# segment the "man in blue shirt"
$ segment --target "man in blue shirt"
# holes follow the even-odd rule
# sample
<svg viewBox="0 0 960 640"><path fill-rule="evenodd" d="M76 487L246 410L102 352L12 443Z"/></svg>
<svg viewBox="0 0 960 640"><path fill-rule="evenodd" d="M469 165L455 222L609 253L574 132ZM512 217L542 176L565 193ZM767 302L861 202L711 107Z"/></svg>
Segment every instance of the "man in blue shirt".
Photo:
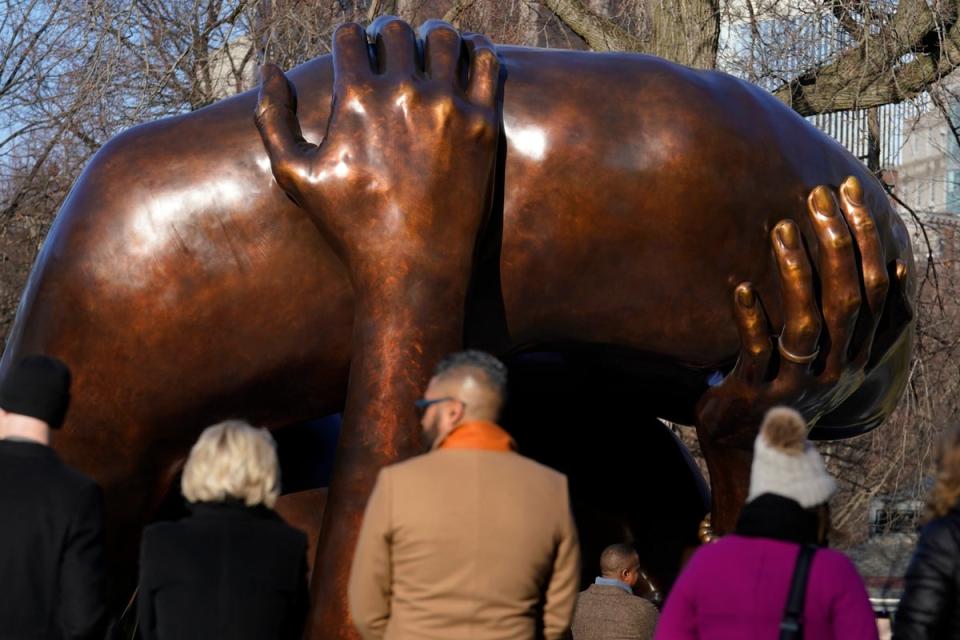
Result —
<svg viewBox="0 0 960 640"><path fill-rule="evenodd" d="M574 640L645 640L653 637L658 614L654 605L645 599L634 595L633 590L641 576L639 556L634 548L626 544L615 544L607 547L603 552L600 560L601 576L596 578L595 583L579 595L573 619L572 630Z"/></svg>

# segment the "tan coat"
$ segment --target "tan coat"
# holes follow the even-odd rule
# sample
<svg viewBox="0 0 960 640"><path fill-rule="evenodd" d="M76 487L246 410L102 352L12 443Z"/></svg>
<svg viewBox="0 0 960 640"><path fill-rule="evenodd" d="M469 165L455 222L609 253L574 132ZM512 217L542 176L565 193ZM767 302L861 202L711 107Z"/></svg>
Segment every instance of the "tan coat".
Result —
<svg viewBox="0 0 960 640"><path fill-rule="evenodd" d="M464 449L441 449L383 469L369 500L354 559L348 591L352 619L365 640L384 638L392 640L526 639L543 637L549 640L563 638L568 629L575 604L579 577L579 544L570 509L566 476L515 453Z"/></svg>
<svg viewBox="0 0 960 640"><path fill-rule="evenodd" d="M594 584L580 594L577 603L572 628L573 640L649 640L653 638L658 615L656 607L647 600L628 593L619 587Z"/></svg>

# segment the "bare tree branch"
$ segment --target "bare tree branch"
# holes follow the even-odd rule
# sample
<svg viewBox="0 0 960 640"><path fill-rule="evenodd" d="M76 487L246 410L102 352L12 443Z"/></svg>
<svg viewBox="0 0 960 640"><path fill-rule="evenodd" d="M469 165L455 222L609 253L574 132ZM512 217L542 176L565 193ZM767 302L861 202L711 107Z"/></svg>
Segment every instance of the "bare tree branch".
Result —
<svg viewBox="0 0 960 640"><path fill-rule="evenodd" d="M447 22L460 29L460 20L465 11L466 11L475 4L475 0L459 0L443 15L442 20Z"/></svg>
<svg viewBox="0 0 960 640"><path fill-rule="evenodd" d="M32 167L26 178L15 192L8 200L6 205L0 213L0 219L8 218L17 208L21 200L28 191L44 164L63 134L68 129L69 123L65 121L56 133L49 140L34 162Z"/></svg>
<svg viewBox="0 0 960 640"><path fill-rule="evenodd" d="M803 116L844 110L868 108L901 101L913 97L960 65L960 33L955 23L957 8L955 1L944 5L943 15L939 15L923 0L901 0L896 12L886 25L875 35L863 29L863 39L855 46L843 51L830 63L808 69L774 91L774 95ZM941 37L941 45L933 52L925 53L926 44L932 37ZM909 53L915 55L911 61L901 62Z"/></svg>
<svg viewBox="0 0 960 640"><path fill-rule="evenodd" d="M864 36L864 26L855 19L851 10L849 0L828 0L832 12L844 30L858 40L861 40ZM863 3L859 3L861 7Z"/></svg>
<svg viewBox="0 0 960 640"><path fill-rule="evenodd" d="M367 16L367 21L370 22L374 20L378 15L388 15L396 13L396 0L372 0L368 9Z"/></svg>
<svg viewBox="0 0 960 640"><path fill-rule="evenodd" d="M598 15L580 0L545 0L545 4L559 19L584 40L591 49L598 51L631 51L649 53L686 65L701 68L713 68L716 64L719 33L719 6L716 0L651 0L652 35L648 42L627 31L609 18Z"/></svg>
<svg viewBox="0 0 960 640"><path fill-rule="evenodd" d="M624 30L611 20L600 16L592 11L580 0L545 0L546 6L558 16L571 30L584 39L588 46L595 51L632 51L641 52L646 50L643 42L638 38Z"/></svg>
<svg viewBox="0 0 960 640"><path fill-rule="evenodd" d="M882 183L888 194L895 202L906 210L910 215L915 224L920 231L923 237L926 249L926 261L925 276L917 293L918 297L922 294L923 284L932 277L935 289L935 297L941 312L945 311L937 270L936 260L934 255L933 246L929 236L927 226L914 209L904 202L892 189L888 184Z"/></svg>
<svg viewBox="0 0 960 640"><path fill-rule="evenodd" d="M930 91L929 94L933 103L937 108L947 125L954 140L960 149L960 129L954 121L949 108L943 97L939 91ZM957 97L953 97L955 101Z"/></svg>

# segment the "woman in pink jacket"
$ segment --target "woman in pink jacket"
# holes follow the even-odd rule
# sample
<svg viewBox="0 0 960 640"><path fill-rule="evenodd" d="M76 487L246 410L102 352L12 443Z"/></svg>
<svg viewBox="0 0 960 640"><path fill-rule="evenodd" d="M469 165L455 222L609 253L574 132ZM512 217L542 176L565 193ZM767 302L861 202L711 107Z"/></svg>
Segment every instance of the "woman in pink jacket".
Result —
<svg viewBox="0 0 960 640"><path fill-rule="evenodd" d="M801 547L815 544L809 570L802 610L802 634L793 637L814 640L875 640L878 636L875 618L862 580L850 560L840 552L825 548L829 526L828 500L835 490L835 481L826 471L817 450L806 440L807 424L797 412L786 408L776 408L767 413L755 443L749 497L733 534L700 548L690 560L668 596L656 633L657 640L691 639L712 640L775 640L781 637L781 628Z"/></svg>

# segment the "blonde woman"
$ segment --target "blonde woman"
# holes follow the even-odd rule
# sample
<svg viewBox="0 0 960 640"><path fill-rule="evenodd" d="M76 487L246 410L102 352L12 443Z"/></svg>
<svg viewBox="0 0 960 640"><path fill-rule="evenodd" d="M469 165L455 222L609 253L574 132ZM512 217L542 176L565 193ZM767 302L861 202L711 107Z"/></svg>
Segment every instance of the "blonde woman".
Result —
<svg viewBox="0 0 960 640"><path fill-rule="evenodd" d="M139 602L140 626L143 640L198 639L264 640L301 637L308 602L305 572L306 535L286 525L272 510L279 493L279 473L274 441L268 432L238 421L228 421L207 428L193 447L182 475L182 490L192 514L181 521L156 523L145 529L141 549Z"/></svg>
<svg viewBox="0 0 960 640"><path fill-rule="evenodd" d="M921 532L917 547L905 577L905 591L894 619L894 639L901 640L960 638L960 424L945 432L937 454L937 468L934 486L928 499L928 514L931 519Z"/></svg>

